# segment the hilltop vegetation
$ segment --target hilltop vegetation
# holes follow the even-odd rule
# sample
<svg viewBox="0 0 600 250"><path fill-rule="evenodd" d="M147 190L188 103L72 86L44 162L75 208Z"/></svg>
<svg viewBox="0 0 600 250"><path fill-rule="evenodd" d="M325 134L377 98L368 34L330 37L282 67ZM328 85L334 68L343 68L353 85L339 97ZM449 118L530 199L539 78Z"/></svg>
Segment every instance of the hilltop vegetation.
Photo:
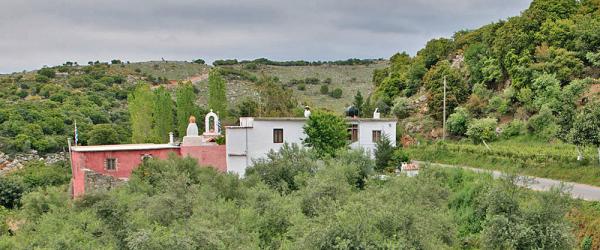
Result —
<svg viewBox="0 0 600 250"><path fill-rule="evenodd" d="M226 123L234 123L238 115L292 116L301 114L301 103L342 112L346 104L350 103L356 91L371 92L370 75L373 69L384 67L386 63L378 60L354 60L327 62L308 62L300 64L305 66L271 66L276 65L297 65L289 62L274 62L266 59L213 68L198 60L194 63L187 62L157 61L141 63L132 63L114 60L110 63L94 62L82 66L69 61L60 66L48 67L35 71L0 76L0 152L27 152L32 149L42 153L61 151L66 145L66 137L73 137L75 120L79 131L79 144L118 143L132 143L130 115L127 104L127 98L140 83L149 85L155 91L160 85L176 99L177 82L191 82L195 96L193 112L177 119L186 121L191 113L199 116L208 111L209 75L210 69L218 69L224 79L228 106ZM314 79L317 83L311 82L304 91L300 91L289 83L294 79ZM154 135L146 140L158 142L165 138L164 131L172 126L163 125L160 135ZM319 94L319 86L329 86L331 90L324 94ZM153 126L151 117L143 116L147 118L145 122Z"/></svg>
<svg viewBox="0 0 600 250"><path fill-rule="evenodd" d="M376 90L370 99L371 105L387 115L401 118L398 136L411 136L404 141L410 144L411 139L442 139L444 82L447 87L447 128L450 139L469 139L478 150L471 150L457 143L425 150L415 150L415 157L446 162L449 151L454 159L470 159L469 164L492 166L505 170L508 165L520 172L576 181L584 173L592 173L600 160L600 86L600 65L598 61L600 50L600 2L593 0L578 1L572 0L534 0L528 9L516 16L472 30L457 31L451 38L431 39L414 57L404 53L397 53L390 58L390 67L374 71L373 80ZM556 158L550 147L545 149L549 142L572 155ZM510 143L512 139L525 136L533 143ZM478 162L483 155L501 156L506 162L500 165L494 156ZM567 171L558 168L575 165L586 169ZM536 156L535 160L519 154L524 151ZM509 152L503 147L508 143L514 152ZM433 152L428 157L421 152ZM442 149L447 153L435 153ZM567 146L562 143L571 144L576 147Z"/></svg>

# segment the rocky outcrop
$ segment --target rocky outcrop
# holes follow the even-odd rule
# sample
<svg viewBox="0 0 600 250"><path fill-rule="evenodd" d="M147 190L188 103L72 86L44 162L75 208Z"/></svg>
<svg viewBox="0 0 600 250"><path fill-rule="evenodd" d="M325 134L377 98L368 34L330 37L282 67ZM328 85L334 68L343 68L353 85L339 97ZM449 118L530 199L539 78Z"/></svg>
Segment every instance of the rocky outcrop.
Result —
<svg viewBox="0 0 600 250"><path fill-rule="evenodd" d="M43 156L40 156L37 151L33 150L27 153L21 153L10 155L0 152L0 175L14 170L19 169L25 166L27 162L34 161L43 161L47 164L53 164L57 163L61 161L66 161L67 157L63 153L59 153L47 154Z"/></svg>

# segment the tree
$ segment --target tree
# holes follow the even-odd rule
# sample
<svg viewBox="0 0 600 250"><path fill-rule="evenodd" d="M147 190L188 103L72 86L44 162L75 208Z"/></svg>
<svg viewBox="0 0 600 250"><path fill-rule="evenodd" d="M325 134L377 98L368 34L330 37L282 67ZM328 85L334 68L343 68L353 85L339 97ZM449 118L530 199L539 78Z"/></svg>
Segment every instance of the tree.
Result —
<svg viewBox="0 0 600 250"><path fill-rule="evenodd" d="M382 134L381 138L376 142L376 147L374 153L376 170L380 171L384 170L392 164L393 164L394 151L394 147L388 135Z"/></svg>
<svg viewBox="0 0 600 250"><path fill-rule="evenodd" d="M404 97L397 97L392 108L392 113L399 119L403 119L408 117L412 111L413 108L411 102L408 98Z"/></svg>
<svg viewBox="0 0 600 250"><path fill-rule="evenodd" d="M193 115L197 116L198 112L197 108L195 104L196 98L196 94L194 93L194 89L191 83L187 82L188 83L180 83L177 88L176 93L176 110L177 128L178 136L182 138L186 133L189 120L189 117Z"/></svg>
<svg viewBox="0 0 600 250"><path fill-rule="evenodd" d="M446 90L446 110L452 110L465 100L468 96L468 87L461 77L459 72L451 67L450 62L443 60L431 68L424 77L425 86L429 92L431 97L428 104L430 111L438 120L442 120L444 84L444 78L446 78L447 85Z"/></svg>
<svg viewBox="0 0 600 250"><path fill-rule="evenodd" d="M354 100L353 105L358 111L358 117L362 117L362 116L364 113L364 100L362 95L360 91L357 91L356 95L354 96Z"/></svg>
<svg viewBox="0 0 600 250"><path fill-rule="evenodd" d="M129 141L119 127L111 124L98 124L93 126L92 130L87 134L88 138L88 145L98 145L117 144L121 144L126 143Z"/></svg>
<svg viewBox="0 0 600 250"><path fill-rule="evenodd" d="M153 115L154 123L154 128L155 138L158 140L155 142L165 142L169 140L169 133L174 131L174 108L173 101L171 96L166 90L163 85L154 91L155 98L154 103L154 117Z"/></svg>
<svg viewBox="0 0 600 250"><path fill-rule="evenodd" d="M261 110L260 114L264 116L270 117L285 116L289 116L293 114L293 110L297 104L295 99L291 90L283 88L283 85L275 83L273 78L267 77L263 77L258 80L259 92L260 98Z"/></svg>
<svg viewBox="0 0 600 250"><path fill-rule="evenodd" d="M495 140L497 136L495 131L497 124L497 120L492 118L485 118L481 119L477 119L472 121L469 125L466 134L474 143L479 143L483 142L485 144L488 142Z"/></svg>
<svg viewBox="0 0 600 250"><path fill-rule="evenodd" d="M208 107L214 111L217 114L224 117L227 116L226 82L221 76L221 72L217 69L215 70L211 70L209 74L208 93Z"/></svg>
<svg viewBox="0 0 600 250"><path fill-rule="evenodd" d="M132 143L144 143L153 141L153 118L154 96L148 84L143 83L139 83L131 94L128 95L128 109L130 114L130 118L132 133Z"/></svg>
<svg viewBox="0 0 600 250"><path fill-rule="evenodd" d="M0 176L0 206L2 206L11 209L16 207L20 205L20 200L23 194L24 190L23 184L18 181L4 176Z"/></svg>
<svg viewBox="0 0 600 250"><path fill-rule="evenodd" d="M589 103L576 117L573 123L573 127L572 128L569 136L572 143L578 146L595 146L598 151L599 163L600 161L600 105L597 103Z"/></svg>
<svg viewBox="0 0 600 250"><path fill-rule="evenodd" d="M455 135L460 136L464 135L467 131L469 125L470 117L468 110L462 107L457 107L452 114L448 117L447 122L448 130L451 134Z"/></svg>
<svg viewBox="0 0 600 250"><path fill-rule="evenodd" d="M308 136L303 141L305 145L313 148L320 157L330 156L334 156L337 149L345 147L347 144L347 136L348 138L347 126L343 118L340 117L333 114L320 111L316 111L311 114L304 128L304 133Z"/></svg>
<svg viewBox="0 0 600 250"><path fill-rule="evenodd" d="M42 68L38 72L37 71L38 75L44 76L48 78L54 78L56 75L56 71L51 68Z"/></svg>
<svg viewBox="0 0 600 250"><path fill-rule="evenodd" d="M201 64L205 64L205 60L201 59L196 59L192 61L194 62L192 63Z"/></svg>
<svg viewBox="0 0 600 250"><path fill-rule="evenodd" d="M239 114L240 117L254 117L258 115L259 108L259 104L254 100L249 98L246 98L241 102L236 106L238 106Z"/></svg>

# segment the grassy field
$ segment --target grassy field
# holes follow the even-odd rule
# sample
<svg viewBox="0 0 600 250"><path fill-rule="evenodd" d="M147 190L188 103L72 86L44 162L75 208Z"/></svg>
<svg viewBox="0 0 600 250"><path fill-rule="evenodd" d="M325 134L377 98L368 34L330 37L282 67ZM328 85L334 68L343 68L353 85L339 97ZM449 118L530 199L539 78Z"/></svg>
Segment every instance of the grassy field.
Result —
<svg viewBox="0 0 600 250"><path fill-rule="evenodd" d="M444 143L423 143L418 146L412 146L406 149L412 159L442 163L469 166L478 168L499 170L507 172L554 179L600 186L600 166L594 149L588 148L584 149L585 160L580 162L576 161L576 148L572 145L557 142L551 143L544 142L532 137L525 136L507 140L498 141L490 144L491 150L487 149L484 145L477 145L464 141L459 142L451 141Z"/></svg>

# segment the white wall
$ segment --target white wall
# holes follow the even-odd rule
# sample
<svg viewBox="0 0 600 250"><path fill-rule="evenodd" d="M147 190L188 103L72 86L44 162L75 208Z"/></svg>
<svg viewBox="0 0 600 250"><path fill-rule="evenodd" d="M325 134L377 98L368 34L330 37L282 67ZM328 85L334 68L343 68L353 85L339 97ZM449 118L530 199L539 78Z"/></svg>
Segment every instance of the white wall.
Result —
<svg viewBox="0 0 600 250"><path fill-rule="evenodd" d="M304 120L282 120L253 120L253 127L247 128L242 128L228 127L226 133L227 143L227 161L228 171L237 173L241 176L243 176L247 167L251 165L253 160L265 157L270 150L278 151L282 147L284 143L290 144L295 143L301 145L302 140L305 136L303 132ZM273 143L273 129L283 129L283 143ZM235 156L244 154L246 156ZM247 132L247 141L246 138L246 130Z"/></svg>
<svg viewBox="0 0 600 250"><path fill-rule="evenodd" d="M382 131L382 137L384 134L388 136L394 146L395 146L396 132L396 121L388 121L384 120L380 121L376 120L369 120L367 121L362 121L352 122L360 125L358 126L359 140L351 144L350 147L354 149L361 148L368 152L373 156L373 153L376 147L376 143L372 141L372 134L374 130L378 130Z"/></svg>
<svg viewBox="0 0 600 250"><path fill-rule="evenodd" d="M252 165L252 161L261 158L265 157L270 150L278 151L285 143L302 145L302 141L305 137L303 130L306 120L302 119L261 119L257 118L252 121L252 127L227 127L226 131L227 167L228 171L244 176L246 168ZM395 146L396 130L396 121L384 120L357 120L347 122L359 124L359 140L349 146L352 148L363 148L373 156L373 152L375 148L375 144L372 140L372 130L380 130L389 137ZM284 143L273 143L273 129L283 129Z"/></svg>

